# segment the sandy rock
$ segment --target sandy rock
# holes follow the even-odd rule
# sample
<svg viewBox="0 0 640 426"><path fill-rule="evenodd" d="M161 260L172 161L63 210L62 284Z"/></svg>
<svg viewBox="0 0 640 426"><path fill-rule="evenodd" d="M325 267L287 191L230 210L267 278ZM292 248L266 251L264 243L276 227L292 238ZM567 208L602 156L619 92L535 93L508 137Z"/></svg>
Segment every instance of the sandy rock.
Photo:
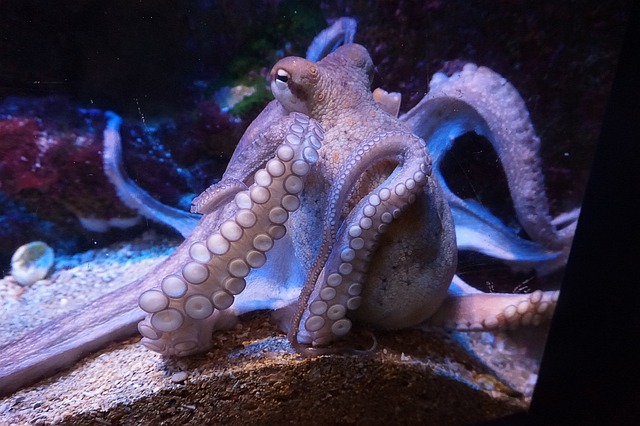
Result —
<svg viewBox="0 0 640 426"><path fill-rule="evenodd" d="M0 400L1 424L306 424L379 424L384 423L458 425L496 418L527 409L536 376L537 362L521 345L514 345L511 338L484 333L448 334L438 330L406 330L394 332L359 332L344 344L353 348L369 348L375 338L376 348L363 355L332 355L305 359L292 351L284 335L271 320L268 311L244 315L233 330L214 333L214 348L208 353L181 359L165 359L138 344L139 337L114 344L85 358L69 369ZM74 285L83 286L90 297L128 282L165 257L175 242L146 240L138 240L67 259L61 259L50 283L30 287L23 293L5 293L3 303L9 309L0 329L0 337L4 339L54 317L73 303L48 303L65 297L56 293L56 289L72 294L80 292ZM56 307L50 313L45 309L31 321L24 315L24 299ZM11 284L0 280L0 287ZM17 298L23 303L10 303Z"/></svg>

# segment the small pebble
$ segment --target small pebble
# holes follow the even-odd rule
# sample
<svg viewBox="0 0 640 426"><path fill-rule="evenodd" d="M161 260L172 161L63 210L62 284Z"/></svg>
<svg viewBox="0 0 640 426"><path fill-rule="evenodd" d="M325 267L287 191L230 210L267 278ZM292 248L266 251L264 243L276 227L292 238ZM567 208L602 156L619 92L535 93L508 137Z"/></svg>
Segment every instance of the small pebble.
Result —
<svg viewBox="0 0 640 426"><path fill-rule="evenodd" d="M55 261L55 257L53 249L43 242L39 241L35 241L24 245L18 248L11 258L11 274L18 283L24 286L30 285L46 277L50 273Z"/></svg>
<svg viewBox="0 0 640 426"><path fill-rule="evenodd" d="M173 374L170 379L173 383L181 383L185 381L188 377L188 375L186 372L182 371L181 371Z"/></svg>

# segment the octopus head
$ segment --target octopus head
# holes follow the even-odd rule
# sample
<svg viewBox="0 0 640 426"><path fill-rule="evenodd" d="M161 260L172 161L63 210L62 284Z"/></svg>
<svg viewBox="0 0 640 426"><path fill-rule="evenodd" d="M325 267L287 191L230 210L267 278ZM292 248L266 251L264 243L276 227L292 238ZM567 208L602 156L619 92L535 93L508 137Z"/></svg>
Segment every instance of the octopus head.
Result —
<svg viewBox="0 0 640 426"><path fill-rule="evenodd" d="M287 57L277 62L271 72L271 88L275 97L288 112L300 112L317 118L317 112L336 107L328 104L334 102L352 102L356 105L362 93L369 93L373 72L373 62L365 48L356 44L349 44L340 47L335 51L317 63L312 62L300 57ZM349 105L341 105L342 109Z"/></svg>

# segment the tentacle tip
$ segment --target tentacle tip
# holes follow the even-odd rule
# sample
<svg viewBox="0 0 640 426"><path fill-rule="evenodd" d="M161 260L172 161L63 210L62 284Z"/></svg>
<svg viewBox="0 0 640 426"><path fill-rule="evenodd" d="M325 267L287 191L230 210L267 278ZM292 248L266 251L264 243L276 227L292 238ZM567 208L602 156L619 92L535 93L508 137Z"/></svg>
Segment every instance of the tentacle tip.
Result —
<svg viewBox="0 0 640 426"><path fill-rule="evenodd" d="M122 119L119 115L112 111L105 111L104 115L107 120L106 128L110 130L118 131L121 125L123 120Z"/></svg>
<svg viewBox="0 0 640 426"><path fill-rule="evenodd" d="M299 342L296 340L295 342L290 340L290 345L293 351L304 358L312 358L317 356L329 354L330 353L325 350L329 348L321 348L312 346L308 346L304 344Z"/></svg>

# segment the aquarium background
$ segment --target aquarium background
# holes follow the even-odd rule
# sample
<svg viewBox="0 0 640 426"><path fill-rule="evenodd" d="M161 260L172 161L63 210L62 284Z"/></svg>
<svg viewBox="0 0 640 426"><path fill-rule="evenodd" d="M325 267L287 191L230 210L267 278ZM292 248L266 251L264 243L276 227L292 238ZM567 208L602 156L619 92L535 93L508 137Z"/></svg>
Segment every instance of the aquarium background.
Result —
<svg viewBox="0 0 640 426"><path fill-rule="evenodd" d="M152 2L100 1L54 2L16 1L0 2L0 265L3 275L9 272L9 259L18 246L36 240L46 241L61 256L139 237L149 230L178 239L176 232L144 219L126 230L110 225L137 215L121 203L102 170L101 142L106 110L123 116L124 167L135 182L160 201L187 210L191 199L219 178L244 129L271 97L265 82L271 66L284 55L303 55L312 38L338 16L352 16L359 22L355 41L368 48L377 67L373 86L403 93L402 112L407 111L424 96L430 76L440 70L452 72L468 61L486 66L505 76L523 96L542 142L543 167L553 213L567 212L581 203L613 78L630 2L427 1L423 2L382 1L324 2L284 1L157 1ZM494 213L507 222L514 220L506 186L489 144L471 136L462 147L456 147L445 172L457 194L490 204ZM483 291L523 291L557 288L563 273L541 278L530 272L517 272L474 253L461 253L460 274ZM252 88L252 94L233 105L229 98L234 87Z"/></svg>
<svg viewBox="0 0 640 426"><path fill-rule="evenodd" d="M157 225L146 223L128 231L88 232L78 218L108 219L134 215L119 202L102 172L100 154L104 111L111 110L125 117L123 137L125 167L136 183L167 204L187 208L191 199L218 178L243 130L271 96L263 83L272 64L284 55L303 55L312 38L338 16L353 16L359 23L355 41L368 47L376 65L375 86L403 94L402 112L411 108L424 94L431 74L470 61L492 68L509 79L522 94L542 142L543 163L554 212L566 211L580 204L623 33L628 2L554 2L487 1L369 2L239 1L131 2L111 1L42 2L26 0L0 3L0 188L2 223L0 239L0 264L4 269L15 247L35 239L48 240L60 252L71 252L102 245ZM491 150L471 145L471 155L461 155L465 176L454 186L459 194L506 201L505 187L483 189L478 183L489 173L480 165L492 160ZM218 96L220 89L241 85L260 89L227 112ZM17 116L31 120L21 132L15 128Z"/></svg>

